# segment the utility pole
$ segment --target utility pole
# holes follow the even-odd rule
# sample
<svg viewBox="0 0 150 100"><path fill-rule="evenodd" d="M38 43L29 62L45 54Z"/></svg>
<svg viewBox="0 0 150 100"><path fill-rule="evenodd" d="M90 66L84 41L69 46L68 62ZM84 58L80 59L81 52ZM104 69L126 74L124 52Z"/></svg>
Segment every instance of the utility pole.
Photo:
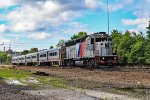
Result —
<svg viewBox="0 0 150 100"><path fill-rule="evenodd" d="M107 18L108 30L108 34L109 36L110 25L109 27L110 22L109 15L109 0L107 0Z"/></svg>
<svg viewBox="0 0 150 100"><path fill-rule="evenodd" d="M4 47L4 53L5 51L5 45Z"/></svg>

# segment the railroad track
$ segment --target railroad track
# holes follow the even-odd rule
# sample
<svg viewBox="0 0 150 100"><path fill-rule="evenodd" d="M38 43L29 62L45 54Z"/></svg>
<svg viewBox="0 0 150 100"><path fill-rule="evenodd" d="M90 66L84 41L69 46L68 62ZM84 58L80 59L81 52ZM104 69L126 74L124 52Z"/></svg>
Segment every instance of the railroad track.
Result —
<svg viewBox="0 0 150 100"><path fill-rule="evenodd" d="M128 71L126 72L135 71L141 71L150 72L150 67L134 67L136 66L132 67L120 66L115 66L111 67L107 66L108 67L104 66L106 67L102 66L104 67L94 68L96 69L90 68L92 69L88 68L84 67L85 68L77 67L72 67L58 66L20 66L23 67L27 67L38 68L47 69L51 68L66 69L74 69L79 68L87 70L93 70L91 71L95 70L99 71L97 70L104 71L126 71L124 72ZM20 67L18 66L12 66L15 67Z"/></svg>

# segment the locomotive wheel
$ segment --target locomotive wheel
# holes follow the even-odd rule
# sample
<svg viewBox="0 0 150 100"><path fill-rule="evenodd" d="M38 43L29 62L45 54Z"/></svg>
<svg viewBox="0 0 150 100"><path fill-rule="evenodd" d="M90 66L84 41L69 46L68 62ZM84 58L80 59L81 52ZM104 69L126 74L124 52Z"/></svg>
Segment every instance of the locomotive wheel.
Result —
<svg viewBox="0 0 150 100"><path fill-rule="evenodd" d="M67 67L71 67L71 68L75 66L75 65L74 61L68 61L67 63Z"/></svg>
<svg viewBox="0 0 150 100"><path fill-rule="evenodd" d="M87 67L90 69L94 69L95 67L94 61L92 60L88 62L87 63Z"/></svg>

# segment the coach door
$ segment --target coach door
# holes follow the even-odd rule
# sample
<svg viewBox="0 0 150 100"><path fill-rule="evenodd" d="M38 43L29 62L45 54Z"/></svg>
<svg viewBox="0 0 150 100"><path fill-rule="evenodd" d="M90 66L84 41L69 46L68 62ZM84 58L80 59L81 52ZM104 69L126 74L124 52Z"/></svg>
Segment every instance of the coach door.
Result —
<svg viewBox="0 0 150 100"><path fill-rule="evenodd" d="M61 59L62 59L66 58L66 46L62 46L60 51L61 55Z"/></svg>

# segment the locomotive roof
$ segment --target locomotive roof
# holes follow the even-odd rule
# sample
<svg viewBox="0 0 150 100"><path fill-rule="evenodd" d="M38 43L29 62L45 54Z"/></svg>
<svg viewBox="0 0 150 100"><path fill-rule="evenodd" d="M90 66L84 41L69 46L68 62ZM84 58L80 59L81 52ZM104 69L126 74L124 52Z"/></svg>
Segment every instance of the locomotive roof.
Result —
<svg viewBox="0 0 150 100"><path fill-rule="evenodd" d="M88 35L85 37L78 39L70 40L65 43L66 47L67 46L75 45L75 44L85 40L87 37L96 38L104 38L102 39L112 38L105 32L99 32L92 34Z"/></svg>
<svg viewBox="0 0 150 100"><path fill-rule="evenodd" d="M89 35L90 37L95 38L109 38L111 37L107 34L105 33L107 32L99 32Z"/></svg>

